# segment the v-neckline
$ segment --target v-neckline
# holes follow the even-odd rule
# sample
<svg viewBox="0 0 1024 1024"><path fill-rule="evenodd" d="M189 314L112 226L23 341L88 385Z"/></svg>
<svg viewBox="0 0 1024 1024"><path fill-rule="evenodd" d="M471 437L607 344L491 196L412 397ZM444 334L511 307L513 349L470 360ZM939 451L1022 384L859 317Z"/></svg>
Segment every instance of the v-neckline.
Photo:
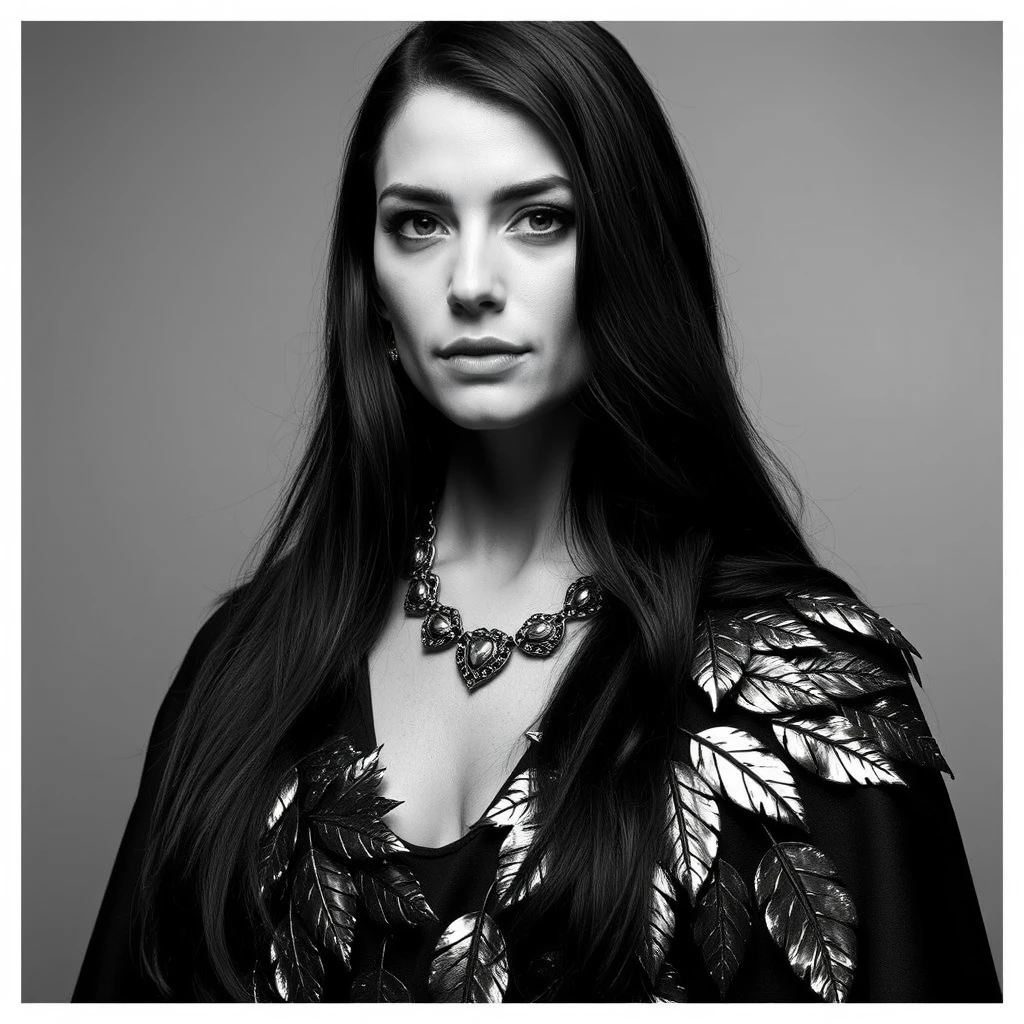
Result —
<svg viewBox="0 0 1024 1024"><path fill-rule="evenodd" d="M377 749L378 743L374 718L372 692L370 685L369 664L369 653L363 655L360 666L359 679L359 697L364 725L369 742L369 750ZM424 857L436 857L448 855L458 850L482 831L471 826L463 835L448 843L437 847L425 846L408 841L392 828L392 831L412 855ZM500 795L505 791L513 780L527 765L532 758L533 742L528 740L527 747L513 768L486 805L482 814L491 808ZM378 766L386 772L386 764L378 761Z"/></svg>

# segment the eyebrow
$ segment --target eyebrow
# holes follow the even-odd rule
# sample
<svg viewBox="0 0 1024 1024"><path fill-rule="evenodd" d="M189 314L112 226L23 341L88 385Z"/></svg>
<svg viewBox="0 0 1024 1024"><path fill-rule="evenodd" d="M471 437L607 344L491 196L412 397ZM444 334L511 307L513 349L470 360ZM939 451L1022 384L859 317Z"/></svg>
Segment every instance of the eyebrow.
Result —
<svg viewBox="0 0 1024 1024"><path fill-rule="evenodd" d="M527 198L560 186L568 188L571 192L571 182L560 174L552 174L534 179L501 186L490 195L491 204L496 205L513 200ZM383 189L378 200L378 206L389 196L414 202L421 202L441 206L454 206L453 196L447 191L428 187L398 183L394 183Z"/></svg>

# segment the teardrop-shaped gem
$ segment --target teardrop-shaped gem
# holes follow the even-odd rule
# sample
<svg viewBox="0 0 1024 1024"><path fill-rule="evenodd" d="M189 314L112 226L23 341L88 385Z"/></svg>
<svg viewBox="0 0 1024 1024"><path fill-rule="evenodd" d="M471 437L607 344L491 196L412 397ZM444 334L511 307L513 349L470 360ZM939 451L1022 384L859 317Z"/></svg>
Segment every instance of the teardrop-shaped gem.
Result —
<svg viewBox="0 0 1024 1024"><path fill-rule="evenodd" d="M420 574L432 567L435 556L434 542L418 535L415 539L406 569L406 575L411 576Z"/></svg>
<svg viewBox="0 0 1024 1024"><path fill-rule="evenodd" d="M462 633L462 625L461 616L458 610L450 606L438 605L424 617L421 629L421 642L427 649L439 649L447 646L456 640Z"/></svg>
<svg viewBox="0 0 1024 1024"><path fill-rule="evenodd" d="M439 578L433 572L426 572L416 576L411 580L405 597L404 606L405 613L412 617L424 616L436 600L439 587Z"/></svg>
<svg viewBox="0 0 1024 1024"><path fill-rule="evenodd" d="M603 592L599 584L593 576L584 576L573 582L567 590L563 607L564 614L569 618L578 620L588 618L600 610L603 603Z"/></svg>
<svg viewBox="0 0 1024 1024"><path fill-rule="evenodd" d="M490 637L474 637L469 643L467 649L467 658L470 665L475 669L480 667L490 660L495 651L495 643Z"/></svg>
<svg viewBox="0 0 1024 1024"><path fill-rule="evenodd" d="M499 629L481 628L462 634L455 652L456 664L468 688L472 690L497 674L507 663L514 645L512 638Z"/></svg>
<svg viewBox="0 0 1024 1024"><path fill-rule="evenodd" d="M547 657L559 646L564 634L564 620L562 615L542 613L536 613L528 618L515 635L515 643L525 654L535 657Z"/></svg>

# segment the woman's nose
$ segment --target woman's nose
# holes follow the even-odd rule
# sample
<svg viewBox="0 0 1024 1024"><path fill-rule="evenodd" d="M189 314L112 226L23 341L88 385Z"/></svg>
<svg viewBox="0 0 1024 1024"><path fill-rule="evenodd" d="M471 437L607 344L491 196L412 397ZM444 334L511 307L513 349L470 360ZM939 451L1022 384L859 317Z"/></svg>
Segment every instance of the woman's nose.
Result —
<svg viewBox="0 0 1024 1024"><path fill-rule="evenodd" d="M488 238L462 238L448 289L447 301L452 310L473 313L484 310L499 311L505 304L505 288L493 243Z"/></svg>

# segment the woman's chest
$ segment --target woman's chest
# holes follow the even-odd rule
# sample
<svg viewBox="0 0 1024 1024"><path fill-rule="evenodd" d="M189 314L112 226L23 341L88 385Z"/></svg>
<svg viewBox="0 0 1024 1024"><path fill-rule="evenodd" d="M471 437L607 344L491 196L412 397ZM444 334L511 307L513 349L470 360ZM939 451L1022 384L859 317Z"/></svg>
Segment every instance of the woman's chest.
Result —
<svg viewBox="0 0 1024 1024"><path fill-rule="evenodd" d="M461 837L489 806L523 756L529 743L526 733L535 729L571 648L568 644L547 659L529 658L515 651L500 672L470 692L456 666L454 645L440 650L426 651L420 641L420 620L394 615L368 658L368 709L375 743L382 746L379 763L386 768L382 781L381 794L404 803L387 814L387 823L404 840L419 846L441 846Z"/></svg>

